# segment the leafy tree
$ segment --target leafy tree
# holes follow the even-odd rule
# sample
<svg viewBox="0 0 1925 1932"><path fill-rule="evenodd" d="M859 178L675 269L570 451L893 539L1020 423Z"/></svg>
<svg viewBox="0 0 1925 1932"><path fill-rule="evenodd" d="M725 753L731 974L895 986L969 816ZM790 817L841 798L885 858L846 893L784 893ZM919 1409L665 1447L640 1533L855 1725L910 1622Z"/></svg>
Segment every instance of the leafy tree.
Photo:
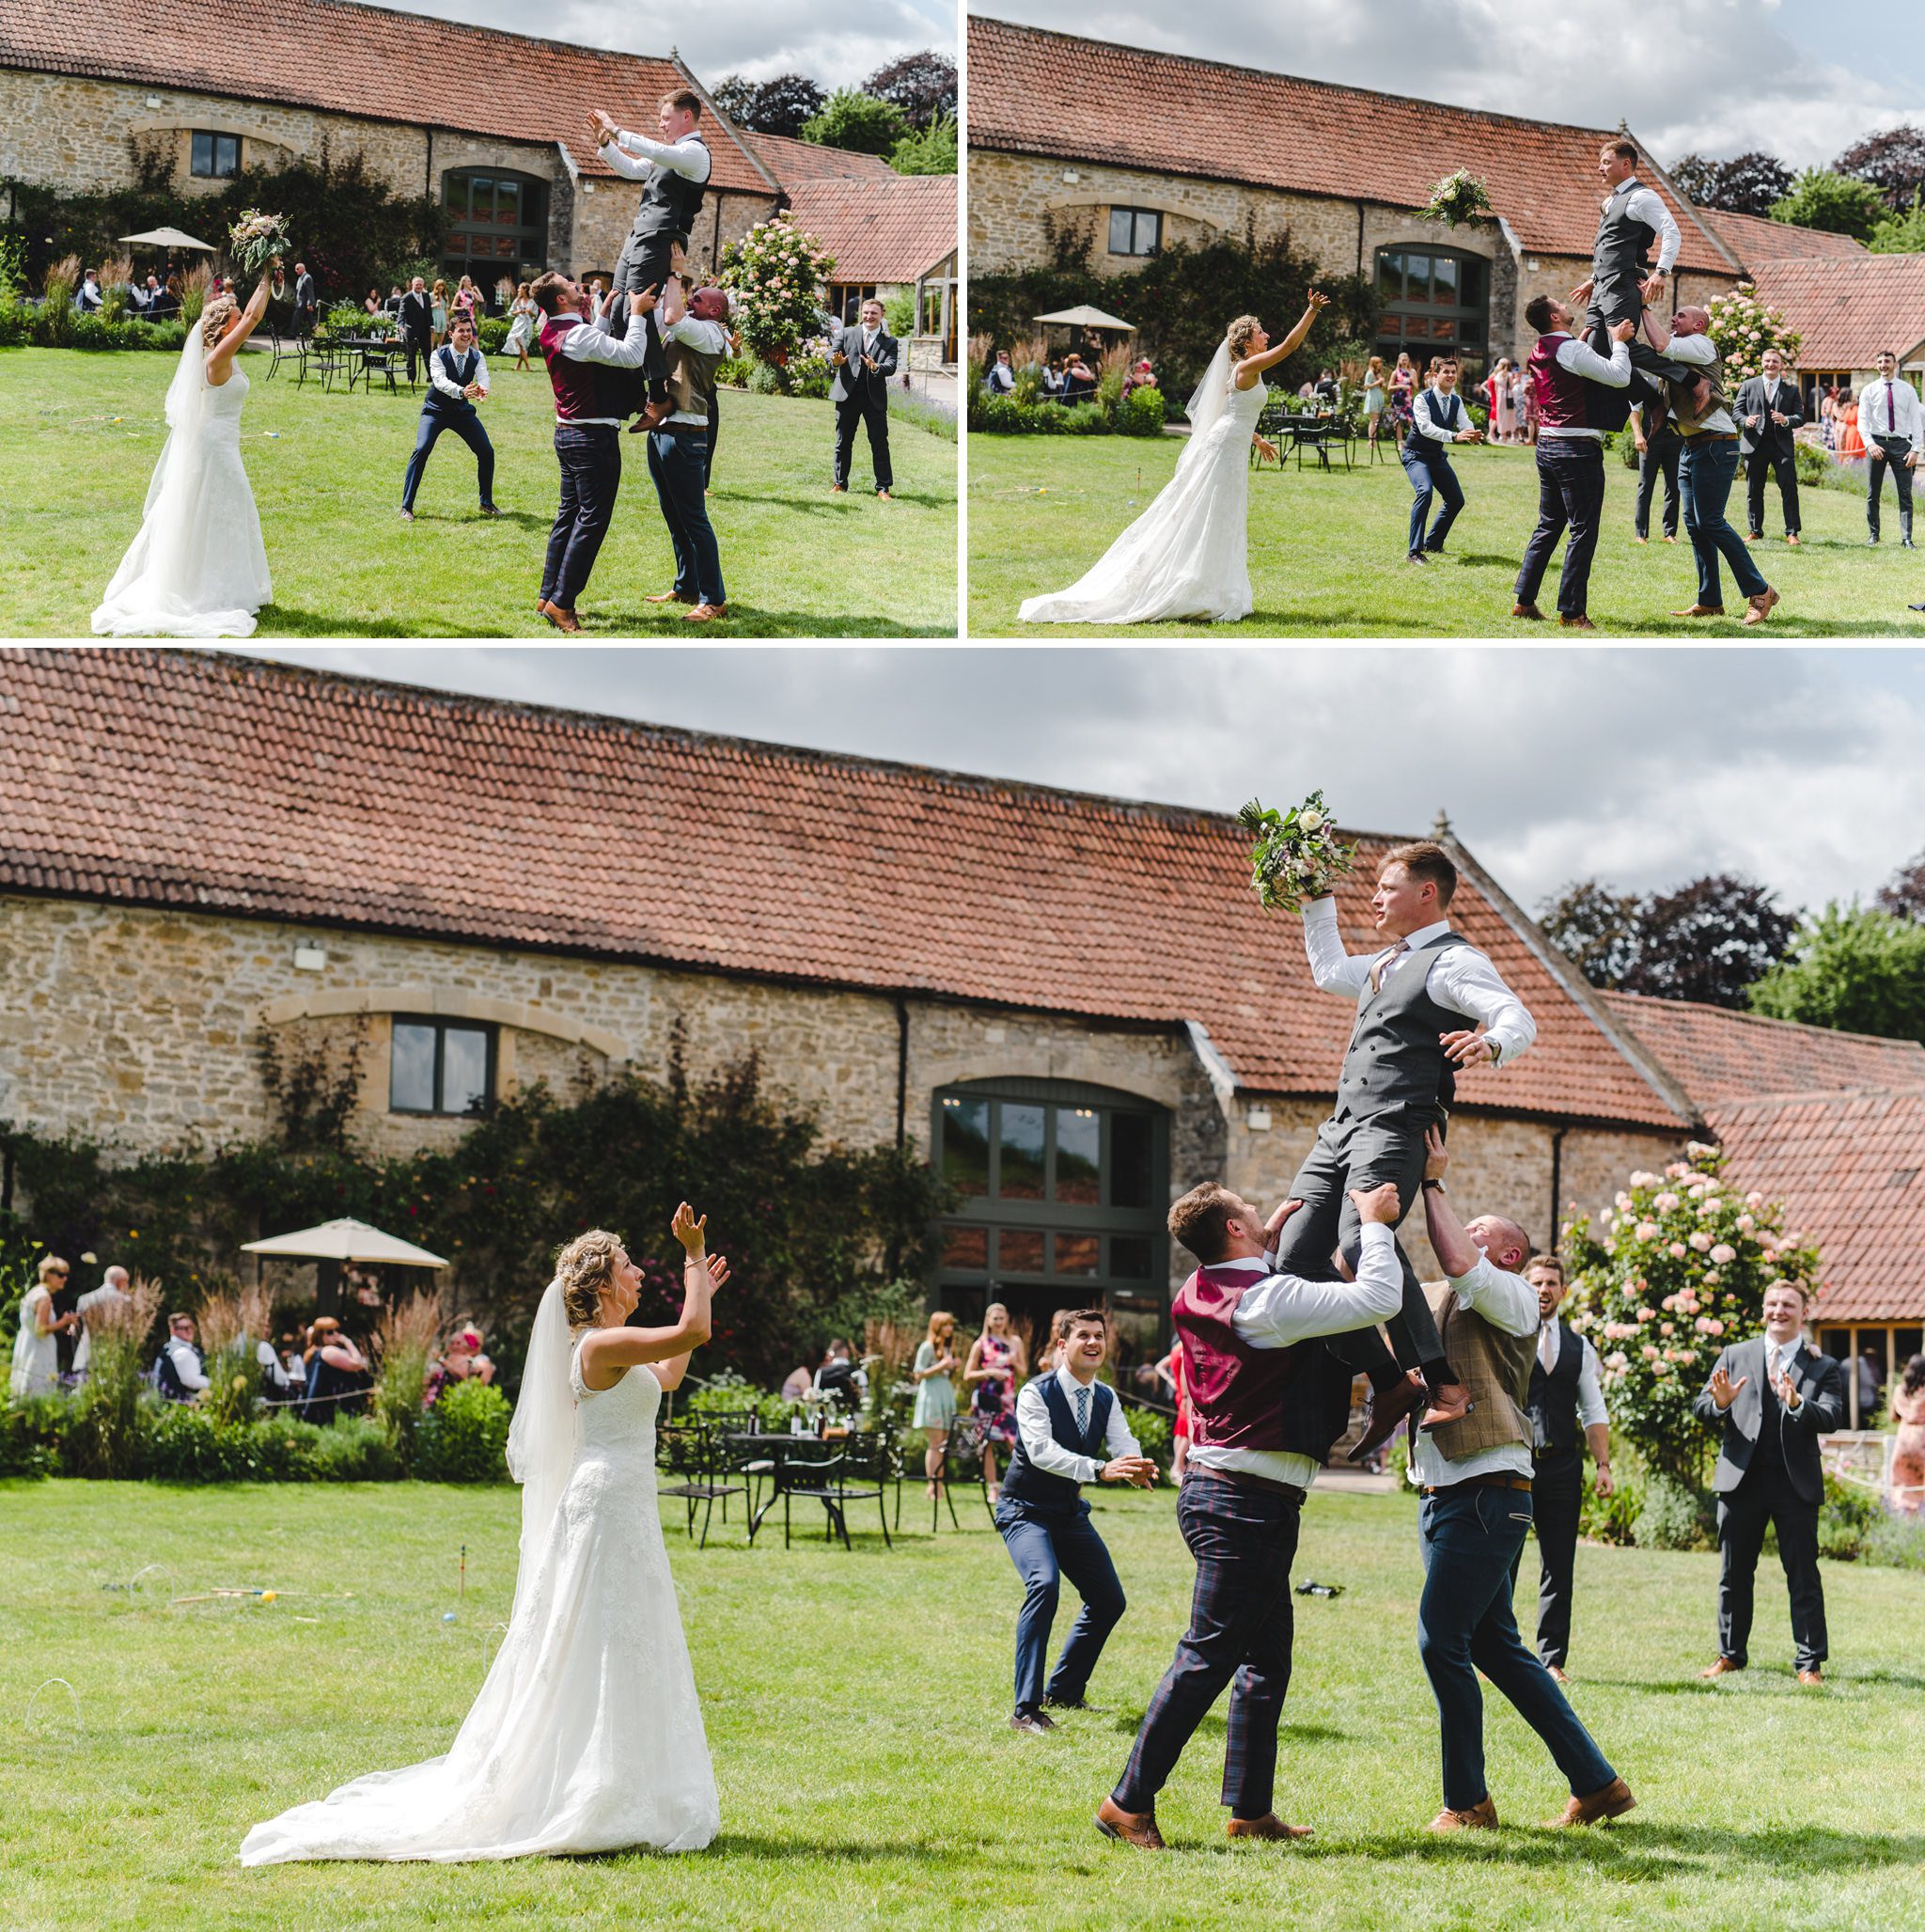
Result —
<svg viewBox="0 0 1925 1932"><path fill-rule="evenodd" d="M1886 212L1885 200L1878 189L1863 180L1823 170L1808 169L1800 174L1791 190L1768 210L1772 220L1848 235L1864 243Z"/></svg>
<svg viewBox="0 0 1925 1932"><path fill-rule="evenodd" d="M1693 202L1702 208L1763 216L1771 214L1773 204L1791 192L1795 182L1792 171L1774 156L1755 149L1725 161L1713 161L1691 153L1670 169L1671 177Z"/></svg>
<svg viewBox="0 0 1925 1932"><path fill-rule="evenodd" d="M796 73L786 73L763 82L753 82L736 73L728 77L711 91L715 104L733 122L753 132L794 137L800 134L805 122L821 110L827 97L814 79Z"/></svg>
<svg viewBox="0 0 1925 1932"><path fill-rule="evenodd" d="M900 175L952 175L958 172L958 127L953 114L941 118L920 133L911 134L899 140L889 153L890 165Z"/></svg>
<svg viewBox="0 0 1925 1932"><path fill-rule="evenodd" d="M1886 217L1874 227L1866 243L1870 252L1889 254L1925 254L1925 195L1915 194L1912 203L1902 212Z"/></svg>
<svg viewBox="0 0 1925 1932"><path fill-rule="evenodd" d="M900 106L856 89L842 89L834 94L800 129L802 139L851 151L887 155L911 129L908 119Z"/></svg>
<svg viewBox="0 0 1925 1932"><path fill-rule="evenodd" d="M1876 907L1833 903L1801 929L1793 954L1772 968L1748 991L1751 1009L1773 1016L1887 1038L1925 1041L1925 925Z"/></svg>
<svg viewBox="0 0 1925 1932"><path fill-rule="evenodd" d="M1899 869L1881 889L1876 902L1879 909L1894 917L1925 924L1925 852L1921 852Z"/></svg>
<svg viewBox="0 0 1925 1932"><path fill-rule="evenodd" d="M901 57L880 68L864 83L864 92L900 106L914 129L924 131L947 117L953 118L958 111L958 74L954 60L931 49Z"/></svg>
<svg viewBox="0 0 1925 1932"><path fill-rule="evenodd" d="M1639 994L1743 1009L1747 989L1784 954L1797 930L1797 918L1777 908L1768 888L1733 874L1704 875L1667 893L1619 896L1593 879L1570 886L1544 908L1543 922L1547 935L1595 985Z"/></svg>
<svg viewBox="0 0 1925 1932"><path fill-rule="evenodd" d="M1908 123L1867 137L1841 154L1833 164L1833 172L1865 181L1878 189L1887 207L1899 212L1913 204L1925 187L1925 129Z"/></svg>

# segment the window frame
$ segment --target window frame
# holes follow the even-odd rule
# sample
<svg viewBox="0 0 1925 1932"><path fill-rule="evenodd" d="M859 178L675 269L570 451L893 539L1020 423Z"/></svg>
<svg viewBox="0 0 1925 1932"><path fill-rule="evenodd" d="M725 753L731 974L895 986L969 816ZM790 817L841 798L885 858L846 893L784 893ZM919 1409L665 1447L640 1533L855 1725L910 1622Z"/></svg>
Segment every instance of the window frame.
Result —
<svg viewBox="0 0 1925 1932"><path fill-rule="evenodd" d="M499 1027L494 1023L453 1016L414 1013L396 1013L390 1016L390 1074L387 1112L407 1118L446 1120L473 1120L485 1115L496 1100L499 1060ZM395 1055L394 1029L403 1026L428 1028L435 1034L432 1085L436 1105L428 1108L402 1107L395 1103ZM447 1031L479 1032L485 1040L484 1089L479 1105L454 1110L444 1106Z"/></svg>
<svg viewBox="0 0 1925 1932"><path fill-rule="evenodd" d="M1160 210L1127 204L1112 204L1107 211L1109 220L1107 254L1126 259L1143 259L1160 252L1163 246L1164 212ZM1130 246L1120 249L1116 246L1116 225L1119 216L1128 217L1130 222ZM1148 246L1135 245L1140 238L1141 225L1146 221L1150 224L1150 240Z"/></svg>
<svg viewBox="0 0 1925 1932"><path fill-rule="evenodd" d="M1481 370L1488 356L1493 277L1490 259L1474 252L1409 241L1378 247L1373 254L1370 286L1377 309L1371 349L1392 365L1399 353L1408 352L1420 369L1430 354L1442 351L1459 357L1467 374ZM1434 299L1436 278L1432 265L1442 259L1453 266L1458 300L1444 303ZM1410 256L1421 256L1426 263L1422 296L1411 295ZM1385 291L1386 263L1396 260L1397 293ZM1468 275L1477 281L1479 300L1463 300ZM1428 333L1416 327L1428 323Z"/></svg>
<svg viewBox="0 0 1925 1932"><path fill-rule="evenodd" d="M544 178L517 169L477 165L443 170L440 205L447 223L441 270L453 282L467 274L490 300L496 281L526 279L521 271L546 263L551 185ZM509 182L516 188L519 220L506 222L499 213L499 185ZM481 217L473 212L476 182L489 183L490 213ZM514 254L506 257L492 245L486 253L477 252L480 242L495 243L504 236L514 240ZM460 208L453 198L460 190Z"/></svg>
<svg viewBox="0 0 1925 1932"><path fill-rule="evenodd" d="M243 138L238 134L209 129L192 129L190 134L189 179L225 181L235 179L241 173ZM204 140L209 144L209 166L204 170L197 165L196 145ZM225 169L220 166L224 143L230 151L232 165Z"/></svg>

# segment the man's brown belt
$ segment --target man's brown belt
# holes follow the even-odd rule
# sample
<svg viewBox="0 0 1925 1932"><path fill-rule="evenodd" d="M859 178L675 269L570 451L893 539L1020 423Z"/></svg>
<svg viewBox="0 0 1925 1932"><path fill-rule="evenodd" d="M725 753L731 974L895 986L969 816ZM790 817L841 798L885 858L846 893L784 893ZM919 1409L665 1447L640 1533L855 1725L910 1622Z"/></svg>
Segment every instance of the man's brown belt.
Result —
<svg viewBox="0 0 1925 1932"><path fill-rule="evenodd" d="M1476 1487L1491 1487L1530 1493L1533 1488L1532 1480L1526 1476L1505 1472L1493 1472L1464 1478L1460 1483L1445 1485L1425 1485L1420 1492L1426 1496L1443 1494L1454 1489Z"/></svg>

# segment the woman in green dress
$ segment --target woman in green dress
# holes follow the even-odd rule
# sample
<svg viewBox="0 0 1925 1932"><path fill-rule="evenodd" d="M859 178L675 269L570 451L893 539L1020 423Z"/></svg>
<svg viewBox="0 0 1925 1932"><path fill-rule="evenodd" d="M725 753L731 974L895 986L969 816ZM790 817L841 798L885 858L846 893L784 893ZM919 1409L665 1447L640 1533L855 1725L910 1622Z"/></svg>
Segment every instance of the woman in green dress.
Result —
<svg viewBox="0 0 1925 1932"><path fill-rule="evenodd" d="M928 1432L925 1463L928 1496L935 1498L948 1433L956 1413L956 1398L951 1378L958 1366L953 1346L955 1317L949 1312L939 1311L931 1313L926 1340L917 1347L912 1373L917 1386L912 1426Z"/></svg>

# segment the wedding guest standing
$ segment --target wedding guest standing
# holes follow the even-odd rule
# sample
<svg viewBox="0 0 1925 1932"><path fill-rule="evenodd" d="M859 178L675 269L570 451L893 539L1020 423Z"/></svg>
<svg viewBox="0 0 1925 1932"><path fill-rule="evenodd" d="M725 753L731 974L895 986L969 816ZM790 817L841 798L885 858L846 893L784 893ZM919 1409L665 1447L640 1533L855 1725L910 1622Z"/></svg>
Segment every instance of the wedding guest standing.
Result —
<svg viewBox="0 0 1925 1932"><path fill-rule="evenodd" d="M1000 1302L993 1302L985 1310L983 1330L972 1344L963 1371L965 1384L972 1388L971 1410L983 1426L982 1456L984 1475L992 1506L999 1499L1000 1488L996 1477L996 1449L1012 1450L1017 1437L1015 1407L1017 1380L1027 1372L1022 1340L1011 1331L1008 1308Z"/></svg>
<svg viewBox="0 0 1925 1932"><path fill-rule="evenodd" d="M1602 1498L1613 1494L1608 1419L1595 1350L1589 1341L1571 1328L1557 1314L1568 1287L1562 1262L1553 1253L1532 1256L1523 1274L1537 1296L1540 1325L1526 1404L1533 1437L1532 1511L1541 1571L1536 1642L1540 1657L1558 1683L1565 1683L1571 1632L1575 1549L1582 1514L1584 1450L1588 1446L1596 1467L1595 1489ZM1513 1586L1522 1560L1522 1546L1511 1571Z"/></svg>
<svg viewBox="0 0 1925 1932"><path fill-rule="evenodd" d="M1363 383L1364 406L1369 442L1374 447L1377 443L1387 395L1386 382L1381 355L1373 354L1369 360Z"/></svg>
<svg viewBox="0 0 1925 1932"><path fill-rule="evenodd" d="M884 329L882 304L872 298L862 305L860 324L839 331L831 357L836 372L831 390L837 423L833 495L847 492L854 436L859 423L867 431L877 497L889 499L893 483L887 424L887 382L898 369L898 343Z"/></svg>
<svg viewBox="0 0 1925 1932"><path fill-rule="evenodd" d="M448 322L447 289L445 280L437 278L431 287L430 306L432 346L438 347L446 340Z"/></svg>
<svg viewBox="0 0 1925 1932"><path fill-rule="evenodd" d="M477 458L480 513L485 519L499 516L493 496L495 453L476 406L488 396L488 375L484 356L476 345L474 318L464 310L454 317L448 344L433 352L428 365L430 383L420 415L416 442L405 471L401 517L414 522L414 504L429 458L442 433L451 432L466 443Z"/></svg>
<svg viewBox="0 0 1925 1932"><path fill-rule="evenodd" d="M539 328L539 313L527 283L521 283L509 308L510 327L505 344L505 351L515 354L517 371L525 371L529 367L528 356Z"/></svg>
<svg viewBox="0 0 1925 1932"><path fill-rule="evenodd" d="M1867 447L1859 427L1859 413L1854 391L1847 385L1838 389L1834 411L1837 456L1841 464L1866 460Z"/></svg>
<svg viewBox="0 0 1925 1932"><path fill-rule="evenodd" d="M100 1285L80 1295L75 1306L82 1324L77 1335L72 1364L76 1378L83 1378L90 1368L91 1342L90 1319L97 1312L109 1311L129 1301L130 1276L127 1268L117 1264L106 1267Z"/></svg>
<svg viewBox="0 0 1925 1932"><path fill-rule="evenodd" d="M1898 378L1896 355L1886 349L1876 355L1877 379L1866 386L1858 401L1856 421L1868 463L1868 544L1876 545L1879 541L1884 474L1889 467L1896 487L1902 548L1913 549L1914 473L1925 452L1925 412L1912 385Z"/></svg>
<svg viewBox="0 0 1925 1932"><path fill-rule="evenodd" d="M1776 349L1769 349L1761 357L1761 373L1741 385L1735 405L1742 428L1740 449L1747 463L1747 541L1757 542L1762 539L1765 485L1768 478L1776 479L1788 544L1799 545L1801 526L1793 433L1803 423L1802 400L1796 384L1786 377L1783 357Z"/></svg>
<svg viewBox="0 0 1925 1932"><path fill-rule="evenodd" d="M614 512L621 472L619 435L624 418L623 397L608 392L603 370L638 370L647 352L648 334L632 321L628 336L619 339L608 333L606 310L588 316L587 297L579 286L551 270L537 280L531 292L544 319L540 340L556 400L555 448L561 474L560 495L547 547L538 609L558 630L571 634L583 629L575 613L576 601L587 584ZM628 298L632 318L638 319L652 309L656 298L638 291Z"/></svg>
<svg viewBox="0 0 1925 1932"><path fill-rule="evenodd" d="M1798 1680L1816 1686L1829 1651L1816 1533L1824 1487L1818 1437L1842 1427L1845 1403L1841 1369L1830 1357L1808 1347L1801 1335L1808 1302L1802 1287L1781 1280L1765 1291L1762 1337L1726 1346L1694 1406L1698 1419L1721 1433L1714 1480L1721 1567L1718 1598L1719 1655L1699 1675L1713 1679L1747 1667L1756 1569L1767 1526L1776 1530L1779 1557L1788 1580Z"/></svg>
<svg viewBox="0 0 1925 1932"><path fill-rule="evenodd" d="M951 1378L958 1365L953 1350L955 1317L946 1311L931 1312L925 1339L917 1347L911 1373L917 1390L911 1426L926 1432L925 1465L928 1496L935 1498L948 1434L956 1415L955 1391Z"/></svg>
<svg viewBox="0 0 1925 1932"><path fill-rule="evenodd" d="M1392 409L1400 437L1408 424L1417 385L1416 369L1408 352L1401 352L1388 383Z"/></svg>
<svg viewBox="0 0 1925 1932"><path fill-rule="evenodd" d="M49 1253L39 1264L35 1285L28 1290L19 1308L9 1386L14 1400L23 1401L54 1391L58 1386L57 1356L59 1336L72 1332L81 1324L78 1313L56 1314L53 1298L66 1285L70 1272L66 1262Z"/></svg>
<svg viewBox="0 0 1925 1932"><path fill-rule="evenodd" d="M1038 1736L1056 1728L1044 1707L1088 1709L1085 1693L1108 1635L1125 1610L1125 1597L1106 1547L1092 1523L1080 1486L1105 1481L1149 1488L1156 1472L1128 1428L1114 1390L1094 1378L1109 1349L1108 1319L1100 1309L1071 1312L1062 1333L1060 1368L1025 1385L1018 1401L1018 1439L1006 1473L994 1518L1025 1593L1016 1629L1013 1730ZM1082 1609L1054 1669L1045 1681L1049 1641L1064 1576L1082 1596Z"/></svg>
<svg viewBox="0 0 1925 1932"><path fill-rule="evenodd" d="M423 277L417 275L413 278L399 307L399 320L407 353L407 374L411 385L415 381L417 363L426 363L433 350L432 306Z"/></svg>
<svg viewBox="0 0 1925 1932"><path fill-rule="evenodd" d="M1452 444L1473 444L1483 440L1456 392L1459 366L1456 357L1439 358L1433 383L1417 396L1413 406L1413 433L1404 440L1400 455L1415 495L1409 521L1407 561L1420 565L1443 552L1446 537L1464 504L1463 493L1448 456ZM1432 498L1441 498L1444 507L1433 526L1429 521Z"/></svg>
<svg viewBox="0 0 1925 1932"><path fill-rule="evenodd" d="M1913 1355L1905 1364L1900 1386L1893 1390L1890 1411L1897 1427L1889 1475L1889 1500L1892 1508L1915 1515L1925 1513L1925 1355Z"/></svg>
<svg viewBox="0 0 1925 1932"><path fill-rule="evenodd" d="M1634 510L1634 530L1639 545L1649 543L1651 504L1660 476L1665 483L1661 530L1665 542L1676 543L1680 518L1679 470L1683 442L1668 412L1649 411L1641 401L1634 405L1631 421L1638 461L1639 478ZM1657 421L1654 432L1647 428L1648 420L1655 414Z"/></svg>
<svg viewBox="0 0 1925 1932"><path fill-rule="evenodd" d="M294 267L294 321L296 333L303 338L312 337L318 304L318 293L315 279L308 272L304 262L297 261Z"/></svg>

